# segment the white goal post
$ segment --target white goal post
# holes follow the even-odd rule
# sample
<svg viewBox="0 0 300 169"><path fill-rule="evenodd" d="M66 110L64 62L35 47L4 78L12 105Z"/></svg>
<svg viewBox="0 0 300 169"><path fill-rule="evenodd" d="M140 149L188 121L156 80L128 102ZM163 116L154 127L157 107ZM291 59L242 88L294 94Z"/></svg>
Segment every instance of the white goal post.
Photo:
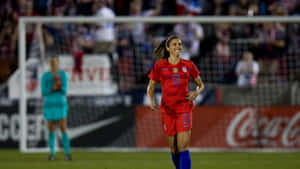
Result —
<svg viewBox="0 0 300 169"><path fill-rule="evenodd" d="M19 104L20 126L20 137L19 148L21 152L30 152L26 145L27 132L26 131L27 127L26 104L27 106L26 97L25 85L26 79L25 73L26 65L26 24L31 23L66 23L64 22L73 23L96 23L103 22L126 23L135 23L139 22L152 23L187 23L191 22L204 23L264 23L269 22L296 23L300 23L300 16L273 16L255 17L251 16L229 17L214 16L210 17L190 17L165 16L161 17L120 17L110 18L88 17L19 17L18 28L19 39L18 46L19 69L20 71L20 80L19 89L20 93Z"/></svg>

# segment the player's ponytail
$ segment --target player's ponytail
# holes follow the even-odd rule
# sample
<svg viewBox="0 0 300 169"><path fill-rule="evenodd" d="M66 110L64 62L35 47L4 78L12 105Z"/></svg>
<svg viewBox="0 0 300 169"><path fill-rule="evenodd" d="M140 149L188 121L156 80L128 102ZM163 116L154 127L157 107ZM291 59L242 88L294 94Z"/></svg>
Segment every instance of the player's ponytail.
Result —
<svg viewBox="0 0 300 169"><path fill-rule="evenodd" d="M156 60L167 58L169 57L169 53L166 49L166 46L165 45L167 40L163 40L154 50L154 52L152 56L153 59Z"/></svg>
<svg viewBox="0 0 300 169"><path fill-rule="evenodd" d="M161 42L160 43L154 50L154 52L152 56L153 59L155 60L168 58L170 55L166 48L166 46L169 46L170 41L173 39L177 39L178 37L174 35L170 35L172 36L168 36L167 39L166 39Z"/></svg>

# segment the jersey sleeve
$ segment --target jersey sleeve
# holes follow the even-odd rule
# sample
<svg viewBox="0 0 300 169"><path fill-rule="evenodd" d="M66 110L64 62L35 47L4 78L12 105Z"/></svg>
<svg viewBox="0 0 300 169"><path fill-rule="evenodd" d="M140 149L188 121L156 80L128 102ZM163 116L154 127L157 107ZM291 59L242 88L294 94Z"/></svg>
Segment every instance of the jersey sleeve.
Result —
<svg viewBox="0 0 300 169"><path fill-rule="evenodd" d="M200 75L200 73L198 69L192 61L189 67L190 67L190 70L189 71L193 79L194 79Z"/></svg>
<svg viewBox="0 0 300 169"><path fill-rule="evenodd" d="M160 73L159 64L156 63L154 67L149 74L148 77L152 80L156 82L160 81Z"/></svg>
<svg viewBox="0 0 300 169"><path fill-rule="evenodd" d="M47 85L47 75L45 72L42 76L41 81L41 90L42 96L46 96L50 94L51 92L51 87L50 87L48 83Z"/></svg>
<svg viewBox="0 0 300 169"><path fill-rule="evenodd" d="M61 78L62 86L60 90L62 93L62 94L66 94L67 93L68 81L68 77L66 72L63 72Z"/></svg>

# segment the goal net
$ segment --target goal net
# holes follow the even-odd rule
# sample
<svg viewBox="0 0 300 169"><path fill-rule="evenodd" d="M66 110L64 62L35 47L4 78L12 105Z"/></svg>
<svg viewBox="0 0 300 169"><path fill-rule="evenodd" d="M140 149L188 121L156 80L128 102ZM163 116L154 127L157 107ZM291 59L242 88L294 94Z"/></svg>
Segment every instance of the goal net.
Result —
<svg viewBox="0 0 300 169"><path fill-rule="evenodd" d="M69 83L67 96L69 105L68 118L68 130L72 148L98 148L116 150L148 148L166 148L166 142L161 133L159 114L150 112L143 105L147 105L146 88L148 81L147 75L155 62L152 58L152 53L155 47L171 32L178 35L182 39L183 47L182 58L192 60L199 69L206 88L204 92L195 100L195 105L211 105L210 109L195 108L198 115L203 111L203 126L195 122L193 133L199 131L202 135L193 134L191 147L203 149L210 148L214 149L251 148L300 148L298 135L287 137L285 142L290 143L293 138L298 136L298 142L289 147L277 140L284 140L284 131L278 130L278 136L275 129L263 136L267 125L278 124L269 119L277 119L274 106L287 106L288 110L281 107L282 111L287 110L286 117L277 117L292 119L298 110L296 105L300 104L300 91L296 81L300 71L299 48L300 37L299 26L300 18L288 17L162 17L136 18L126 17L106 18L84 17L22 17L19 21L19 70L10 78L9 87L9 95L12 99L19 98L20 127L20 151L25 152L48 151L47 144L47 125L42 113L43 99L40 91L40 81L42 73L49 70L49 58L57 57L59 61L59 67L68 73ZM247 52L251 53L258 66L258 70L253 70L256 75L250 78L249 83L241 83L237 72L238 63L244 58ZM238 112L244 112L244 108L250 108L249 115L245 114L245 127L250 127L243 132L241 128L235 129L244 121L236 122L235 126L233 117L242 117L242 113L238 116ZM216 118L209 116L210 112L222 111L226 112ZM161 92L158 86L155 96L158 104L161 97ZM57 134L57 148L60 148L60 134ZM289 127L287 122L279 122L279 126ZM216 105L224 105L223 109L217 109ZM229 115L232 119L225 117L225 113ZM209 135L202 130L211 131ZM191 90L196 87L191 85Z"/></svg>

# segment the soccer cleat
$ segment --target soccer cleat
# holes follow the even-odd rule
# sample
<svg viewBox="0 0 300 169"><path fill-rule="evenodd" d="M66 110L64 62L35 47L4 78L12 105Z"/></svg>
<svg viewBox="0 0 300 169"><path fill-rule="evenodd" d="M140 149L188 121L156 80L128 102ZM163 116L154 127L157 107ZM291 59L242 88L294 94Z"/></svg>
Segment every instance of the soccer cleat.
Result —
<svg viewBox="0 0 300 169"><path fill-rule="evenodd" d="M55 159L55 155L49 155L48 160L50 161L54 161Z"/></svg>
<svg viewBox="0 0 300 169"><path fill-rule="evenodd" d="M72 161L72 158L70 154L66 155L65 156L65 160L68 161Z"/></svg>

